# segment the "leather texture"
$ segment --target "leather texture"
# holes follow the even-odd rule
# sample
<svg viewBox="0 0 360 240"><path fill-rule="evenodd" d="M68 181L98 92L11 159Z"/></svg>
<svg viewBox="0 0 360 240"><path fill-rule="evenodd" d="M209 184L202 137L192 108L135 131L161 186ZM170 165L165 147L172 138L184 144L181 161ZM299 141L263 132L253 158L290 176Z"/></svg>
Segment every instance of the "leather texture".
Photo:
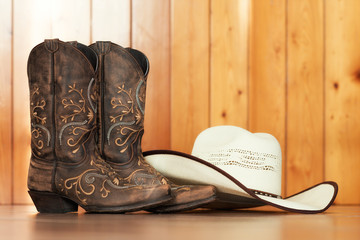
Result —
<svg viewBox="0 0 360 240"><path fill-rule="evenodd" d="M99 60L99 89L98 104L99 108L98 115L98 146L101 156L116 170L118 174L124 178L132 178L134 184L141 183L155 186L167 184L166 179L162 176L143 159L141 148L141 140L144 130L145 87L146 83L146 76L138 63L132 54L128 50L121 47L110 42L98 42L90 46L98 54ZM148 64L144 65L146 71ZM137 52L139 56L144 56Z"/></svg>
<svg viewBox="0 0 360 240"><path fill-rule="evenodd" d="M28 72L30 95L31 132L31 147L32 151L28 179L28 186L30 191L50 192L69 199L81 206L87 211L102 212L121 212L132 211L155 205L165 201L169 200L169 188L168 184L151 185L136 181L131 174L125 178L121 176L108 164L100 157L95 140L97 129L97 100L98 92L96 82L98 63L97 55L88 47L76 42L66 43L56 39L51 39L39 44L31 51L28 61Z"/></svg>
<svg viewBox="0 0 360 240"><path fill-rule="evenodd" d="M120 176L124 177L134 174L133 180L149 184L156 186L160 184L170 184L173 200L149 211L158 212L169 212L187 210L197 207L201 204L214 200L215 196L215 188L211 186L177 185L171 182L163 176L144 160L141 148L141 141L144 131L144 118L147 76L149 72L149 62L147 58L144 54L137 50L129 48L124 48L116 44L108 42L97 42L89 46L97 53L99 60L99 92L98 101L99 105L98 118L98 145L101 155L117 172Z"/></svg>

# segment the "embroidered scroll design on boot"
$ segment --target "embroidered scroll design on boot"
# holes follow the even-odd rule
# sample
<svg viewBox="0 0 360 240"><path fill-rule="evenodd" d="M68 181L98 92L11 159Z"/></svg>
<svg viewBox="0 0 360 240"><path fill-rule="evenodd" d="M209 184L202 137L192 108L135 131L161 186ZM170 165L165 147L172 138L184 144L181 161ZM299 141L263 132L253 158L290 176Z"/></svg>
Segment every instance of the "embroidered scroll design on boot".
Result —
<svg viewBox="0 0 360 240"><path fill-rule="evenodd" d="M96 189L98 188L102 198L107 198L111 192L111 189L127 189L136 187L132 184L130 184L130 180L126 178L122 178L103 160L98 156L90 161L90 165L95 168L86 170L77 176L66 179L67 180L62 179L58 185L61 192L65 192L66 195L70 193L67 191L74 189L75 195L83 205L87 205L87 196L90 196L96 193ZM139 189L143 189L143 186L135 186Z"/></svg>
<svg viewBox="0 0 360 240"><path fill-rule="evenodd" d="M31 92L30 100L31 118L31 138L33 146L35 146L35 153L40 157L42 153L41 151L44 147L44 145L49 146L51 138L50 131L43 125L46 124L47 117L43 116L45 111L46 103L45 98L40 98L39 91L39 87L35 86L34 87Z"/></svg>
<svg viewBox="0 0 360 240"><path fill-rule="evenodd" d="M125 116L131 113L134 113L134 101L132 97L132 89L126 91L124 83L116 88L120 89L117 92L119 96L111 99L110 103L113 109L117 109L120 114L116 115L109 115L110 122L114 123L109 129L107 135L108 144L110 145L110 137L111 133L115 127L118 127L116 132L122 136L114 138L114 144L120 148L120 153L124 153L128 149L129 145L126 145L132 137L135 136L135 138L130 145L132 156L130 157L130 161L133 157L133 145L136 141L140 133L143 128L137 130L130 126L136 125L142 120L142 116L138 109L136 109L135 117L135 121L126 122L122 121ZM118 120L120 122L115 122Z"/></svg>
<svg viewBox="0 0 360 240"><path fill-rule="evenodd" d="M116 123L117 118L120 122L122 121L124 116L130 113L133 113L134 109L133 111L134 102L131 96L132 92L131 89L127 91L125 88L124 84L121 86L116 87L120 90L117 91L119 97L114 97L112 98L110 103L111 103L113 109L118 108L120 108L118 110L119 114L115 116L110 116L110 122L115 123Z"/></svg>
<svg viewBox="0 0 360 240"><path fill-rule="evenodd" d="M62 122L67 123L70 118L70 121L74 121L75 117L81 113L85 113L86 109L85 110L86 105L84 96L83 95L83 89L78 90L75 83L72 85L68 85L69 89L68 92L69 94L74 92L78 95L79 99L76 100L72 98L66 98L62 99L62 103L65 109L66 108L73 108L71 109L69 114L60 116L62 120ZM93 117L93 113L90 116L92 120Z"/></svg>
<svg viewBox="0 0 360 240"><path fill-rule="evenodd" d="M117 95L111 99L110 103L112 107L116 112L110 115L109 117L112 124L107 131L107 144L109 145L114 144L117 148L120 154L121 154L127 158L129 162L136 158L134 149L137 144L144 129L142 124L144 109L140 104L144 105L145 97L145 93L144 88L145 84L143 80L140 80L136 88L135 95L131 88L128 91L125 84L117 87ZM137 169L130 173L125 179L129 182L133 182L137 185L156 185L160 183L164 184L168 184L166 180L154 169L150 165L146 164L142 157L138 156ZM132 120L125 121L123 120L130 115ZM111 134L116 135L111 139ZM137 100L135 102L133 94Z"/></svg>
<svg viewBox="0 0 360 240"><path fill-rule="evenodd" d="M134 113L134 101L131 95L132 93L132 89L127 91L123 83L122 86L118 86L119 91L117 91L119 97L113 97L110 103L113 109L119 108L117 111L121 113L115 116L111 115L109 116L110 122L114 123L109 129L107 133L107 139L110 146L110 137L111 133L115 127L119 127L117 133L121 135L121 136L114 139L114 144L121 148L119 153L124 153L128 149L129 145L126 145L131 137L135 135L135 139L131 142L131 149L132 151L132 146L136 141L139 135L143 128L139 129L135 129L129 126L140 124L139 123L142 119L142 115L140 111L136 108L136 113L134 114L135 118L135 121L126 122L122 121L125 116L131 113ZM139 102L138 97L138 93L140 88L137 88L136 94L137 102ZM119 122L116 123L117 119Z"/></svg>
<svg viewBox="0 0 360 240"><path fill-rule="evenodd" d="M130 184L130 180L126 178L121 178L110 165L103 160L97 153L95 153L96 157L91 158L90 164L93 168L88 169L76 176L65 179L61 179L60 183L58 184L60 191L68 195L71 189L77 198L82 204L87 205L87 197L99 193L102 198L107 198L112 191L110 189L126 189L130 187L134 188L134 184ZM86 107L86 100L83 94L84 93L83 89L78 89L76 84L68 85L70 97L64 98L62 100L62 104L64 108L69 110L68 114L60 116L63 122L67 123L62 128L59 135L60 145L64 134L73 136L68 138L66 142L67 146L76 148L71 152L75 154L82 145L83 148L84 137L96 128L88 125L94 121L94 111L96 111L96 105L92 101L96 99L96 89L92 89L93 79L92 79L89 84L87 91L87 97L90 107ZM76 118L86 113L86 108L88 112L87 117L88 119L81 122Z"/></svg>
<svg viewBox="0 0 360 240"><path fill-rule="evenodd" d="M71 93L71 97L63 98L61 103L65 109L69 109L69 113L65 115L60 116L62 122L67 123L61 128L59 136L60 145L62 145L62 137L64 133L65 129L69 128L71 129L66 133L73 136L67 139L66 143L69 147L73 148L72 153L76 154L79 150L85 136L94 129L94 127L84 126L90 124L94 119L94 113L93 106L87 108L85 98L83 94L83 89L77 89L75 82L73 85L68 85L69 91L68 89L69 96ZM81 121L75 121L75 119L78 115L82 115L87 112L87 120ZM92 99L89 89L91 87L92 81L90 81L87 93L88 95L88 100Z"/></svg>
<svg viewBox="0 0 360 240"><path fill-rule="evenodd" d="M118 128L118 132L121 136L122 137L117 137L114 141L117 146L120 147L121 147L120 153L124 153L128 148L130 146L131 155L130 159L133 159L134 152L133 150L133 146L136 142L138 138L140 133L143 129L134 129L130 127L125 126L121 126ZM130 144L127 144L129 141L134 135L133 142L132 140Z"/></svg>

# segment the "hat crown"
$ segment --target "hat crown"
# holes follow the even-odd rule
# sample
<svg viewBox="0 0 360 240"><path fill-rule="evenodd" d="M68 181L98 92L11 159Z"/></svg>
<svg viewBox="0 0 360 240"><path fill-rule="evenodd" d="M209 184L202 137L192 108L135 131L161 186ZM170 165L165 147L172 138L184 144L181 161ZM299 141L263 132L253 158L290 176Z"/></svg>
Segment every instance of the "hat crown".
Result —
<svg viewBox="0 0 360 240"><path fill-rule="evenodd" d="M231 175L249 189L270 193L276 195L281 195L282 155L280 145L274 136L266 133L252 133L239 127L231 126L218 126L209 128L200 133L196 139L193 148L192 155L200 158L218 167Z"/></svg>

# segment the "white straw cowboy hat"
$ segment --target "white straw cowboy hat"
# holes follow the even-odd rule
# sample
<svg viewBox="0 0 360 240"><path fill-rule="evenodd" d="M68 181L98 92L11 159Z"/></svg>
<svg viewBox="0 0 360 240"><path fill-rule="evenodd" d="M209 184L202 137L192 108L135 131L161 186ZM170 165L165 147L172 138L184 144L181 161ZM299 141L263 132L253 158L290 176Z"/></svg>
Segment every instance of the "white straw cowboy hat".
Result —
<svg viewBox="0 0 360 240"><path fill-rule="evenodd" d="M269 134L263 133L252 133L236 126L218 126L207 129L198 135L193 147L192 155L168 150L158 150L145 152L144 156L149 163L165 176L180 184L207 184L215 186L217 190L217 200L205 207L229 209L244 208L266 205L270 205L287 211L305 213L317 213L325 211L334 201L338 191L337 183L328 181L318 184L287 198L281 198L281 184L282 162L281 148L276 138Z"/></svg>

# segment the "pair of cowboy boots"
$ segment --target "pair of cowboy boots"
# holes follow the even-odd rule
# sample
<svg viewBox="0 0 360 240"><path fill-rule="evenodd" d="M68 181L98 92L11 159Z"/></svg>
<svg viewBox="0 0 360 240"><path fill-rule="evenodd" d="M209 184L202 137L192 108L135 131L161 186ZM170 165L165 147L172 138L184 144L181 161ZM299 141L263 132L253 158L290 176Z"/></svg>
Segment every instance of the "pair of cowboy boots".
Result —
<svg viewBox="0 0 360 240"><path fill-rule="evenodd" d="M141 149L141 140L143 132L146 81L150 63L144 54L134 49L121 47L110 42L97 42L89 46L74 42L63 42L57 39L51 39L39 44L31 51L28 61L28 73L30 93L31 133L31 148L32 152L28 178L29 193L39 212L66 212L77 211L78 205L90 212L125 212L141 210L156 212L171 212L192 209L215 199L215 187L209 186L175 185L161 175L144 160Z"/></svg>

